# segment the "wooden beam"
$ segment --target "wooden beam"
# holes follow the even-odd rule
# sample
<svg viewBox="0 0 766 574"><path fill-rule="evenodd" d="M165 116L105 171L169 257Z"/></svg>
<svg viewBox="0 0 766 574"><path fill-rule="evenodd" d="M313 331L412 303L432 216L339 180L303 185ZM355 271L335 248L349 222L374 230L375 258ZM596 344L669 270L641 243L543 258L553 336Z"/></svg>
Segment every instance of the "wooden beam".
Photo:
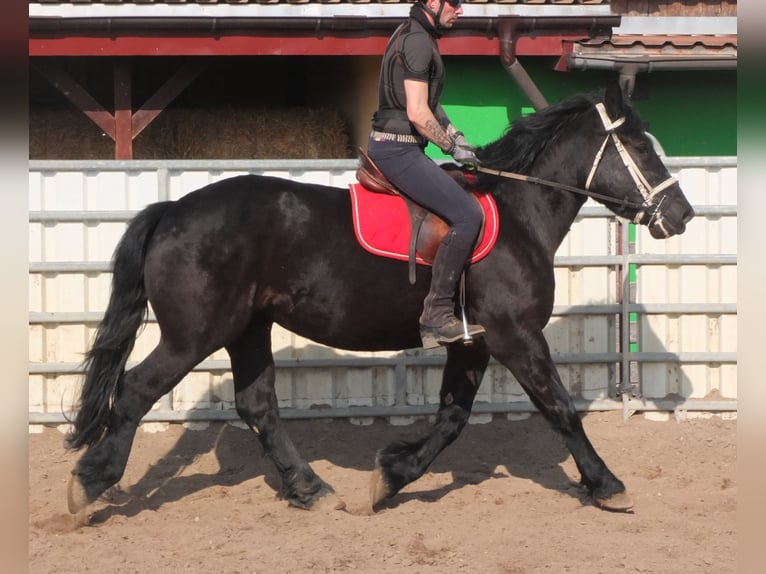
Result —
<svg viewBox="0 0 766 574"><path fill-rule="evenodd" d="M132 117L132 127L133 139L139 134L181 93L197 78L206 65L198 60L191 60L185 64L156 91Z"/></svg>
<svg viewBox="0 0 766 574"><path fill-rule="evenodd" d="M34 67L44 77L72 103L75 107L81 111L105 133L115 140L115 117L102 106L75 80L62 68L35 62Z"/></svg>
<svg viewBox="0 0 766 574"><path fill-rule="evenodd" d="M156 118L193 80L197 78L206 65L201 62L192 60L186 63L159 88L134 115L132 111L132 78L130 65L127 61L118 59L113 66L114 115L98 103L93 96L62 68L41 63L32 64L36 69L77 108L81 111L115 142L115 159L126 160L133 158L132 140Z"/></svg>

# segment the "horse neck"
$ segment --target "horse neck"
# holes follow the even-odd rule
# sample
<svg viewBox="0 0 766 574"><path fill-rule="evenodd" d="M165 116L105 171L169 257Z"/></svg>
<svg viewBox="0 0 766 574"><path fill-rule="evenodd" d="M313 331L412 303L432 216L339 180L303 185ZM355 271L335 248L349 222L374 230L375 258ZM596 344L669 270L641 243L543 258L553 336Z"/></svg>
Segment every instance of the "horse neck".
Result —
<svg viewBox="0 0 766 574"><path fill-rule="evenodd" d="M575 135L560 139L541 154L528 174L541 179L576 187L583 188L595 154L590 152L591 144L583 145L583 140ZM554 250L560 245L583 204L587 198L583 195L551 187L528 183L532 191L528 196L531 209L547 218L545 226L549 241Z"/></svg>

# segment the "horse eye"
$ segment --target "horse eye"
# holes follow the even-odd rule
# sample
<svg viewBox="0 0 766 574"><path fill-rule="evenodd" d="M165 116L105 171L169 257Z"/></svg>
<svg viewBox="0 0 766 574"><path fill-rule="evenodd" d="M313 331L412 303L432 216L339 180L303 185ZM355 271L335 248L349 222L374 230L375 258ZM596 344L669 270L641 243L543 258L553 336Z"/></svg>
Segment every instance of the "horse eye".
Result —
<svg viewBox="0 0 766 574"><path fill-rule="evenodd" d="M652 147L650 143L645 141L640 141L635 144L635 150L639 153L644 154L649 153L652 149Z"/></svg>

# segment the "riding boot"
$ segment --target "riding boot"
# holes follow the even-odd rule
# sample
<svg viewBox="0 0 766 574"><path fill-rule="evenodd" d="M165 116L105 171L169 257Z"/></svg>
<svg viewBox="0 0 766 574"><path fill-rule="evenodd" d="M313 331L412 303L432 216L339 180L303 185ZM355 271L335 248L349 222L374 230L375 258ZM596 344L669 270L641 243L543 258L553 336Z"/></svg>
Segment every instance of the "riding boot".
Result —
<svg viewBox="0 0 766 574"><path fill-rule="evenodd" d="M424 301L423 311L419 320L423 348L433 348L455 342L465 338L464 323L455 316L455 297L458 281L472 251L472 246L464 242L450 231L440 244L432 266L432 277L429 292ZM471 337L481 336L486 332L482 326L468 324L466 333Z"/></svg>

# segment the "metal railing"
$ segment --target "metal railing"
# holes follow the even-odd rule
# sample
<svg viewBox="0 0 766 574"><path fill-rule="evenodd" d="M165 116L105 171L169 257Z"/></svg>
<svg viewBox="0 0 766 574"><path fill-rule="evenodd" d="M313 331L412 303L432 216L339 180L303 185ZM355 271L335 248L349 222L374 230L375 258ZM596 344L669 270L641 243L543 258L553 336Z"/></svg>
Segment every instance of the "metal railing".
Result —
<svg viewBox="0 0 766 574"><path fill-rule="evenodd" d="M632 411L736 411L736 401L695 399L675 400L631 397L628 391L630 364L660 362L704 364L736 364L736 352L706 352L684 353L658 352L633 352L626 350L600 353L557 353L552 356L556 364L620 364L619 400L576 401L579 410L622 410L625 415ZM312 171L324 171L341 176L356 169L356 160L275 160L202 162L193 161L86 161L80 162L30 161L30 171L43 173L78 172L86 173L156 171L159 199L168 199L171 174L189 170L222 173L237 171L256 173L276 170L299 174ZM281 409L285 418L411 416L435 414L438 405L406 405L406 387L407 367L442 367L447 357L443 355L410 355L404 352L392 357L341 356L311 359L276 359L277 369L369 368L386 367L394 370L395 399L393 406L350 406L315 409ZM553 317L581 315L619 316L623 341L627 341L629 314L688 315L737 315L736 303L651 304L633 303L625 296L622 303L558 305L553 308ZM680 254L652 255L627 253L617 255L557 256L554 261L555 267L607 267L628 269L628 265L688 266L692 265L733 266L737 264L736 254ZM105 222L126 222L136 214L131 211L42 211L30 211L29 222L47 225L71 222L94 224ZM166 397L161 409L151 411L144 420L155 421L233 420L237 417L235 410L200 409L174 410ZM29 265L30 274L74 274L109 273L112 265L107 261L32 261ZM104 317L101 312L29 312L30 325L48 326L82 324L95 325ZM80 364L55 362L34 362L29 365L29 375L55 376L83 372ZM734 158L666 158L669 169L689 166L713 168L736 165ZM476 403L474 413L506 413L535 411L534 405L525 401L506 403ZM734 205L694 206L698 217L736 217L737 209ZM41 424L62 423L67 420L61 412L29 413L29 422ZM193 370L224 373L230 369L228 360L205 360ZM615 217L606 207L586 205L577 219Z"/></svg>

